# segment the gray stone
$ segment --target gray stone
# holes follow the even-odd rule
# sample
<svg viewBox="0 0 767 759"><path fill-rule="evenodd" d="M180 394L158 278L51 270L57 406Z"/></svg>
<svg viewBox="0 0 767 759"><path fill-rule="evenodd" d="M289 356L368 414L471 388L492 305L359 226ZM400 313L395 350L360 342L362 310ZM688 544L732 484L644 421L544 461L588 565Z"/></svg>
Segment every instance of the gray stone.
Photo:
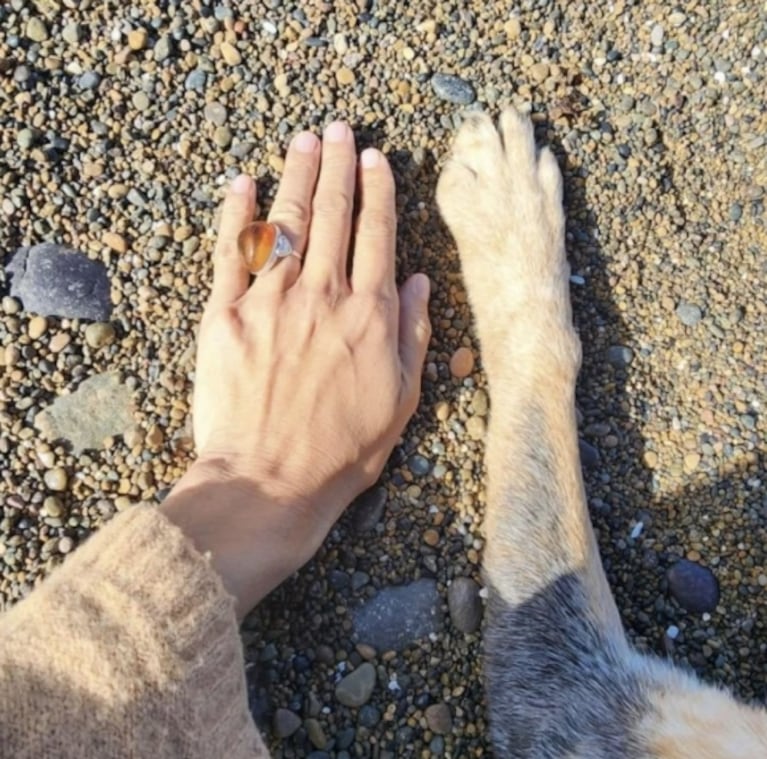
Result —
<svg viewBox="0 0 767 759"><path fill-rule="evenodd" d="M62 37L64 41L71 45L76 45L80 42L82 34L82 30L79 24L75 22L65 24L62 30Z"/></svg>
<svg viewBox="0 0 767 759"><path fill-rule="evenodd" d="M201 69L195 69L189 73L186 78L184 84L185 90L192 91L204 92L207 82L207 75L205 71Z"/></svg>
<svg viewBox="0 0 767 759"><path fill-rule="evenodd" d="M589 469L594 469L600 464L600 455L598 449L584 440L580 439L578 441L580 458L583 467Z"/></svg>
<svg viewBox="0 0 767 759"><path fill-rule="evenodd" d="M607 362L615 368L625 368L630 364L633 358L633 351L629 348L625 346L610 346L607 351Z"/></svg>
<svg viewBox="0 0 767 759"><path fill-rule="evenodd" d="M26 28L26 36L31 40L35 42L41 42L47 40L49 37L49 33L45 23L41 18L34 16L28 20Z"/></svg>
<svg viewBox="0 0 767 759"><path fill-rule="evenodd" d="M729 213L729 219L736 222L740 220L742 216L742 206L738 203L734 203L730 206Z"/></svg>
<svg viewBox="0 0 767 759"><path fill-rule="evenodd" d="M159 37L153 49L153 57L156 62L161 63L171 56L173 51L173 42L169 35L164 35Z"/></svg>
<svg viewBox="0 0 767 759"><path fill-rule="evenodd" d="M18 131L16 138L17 143L21 149L26 150L32 147L36 141L37 137L35 130L31 128L24 128Z"/></svg>
<svg viewBox="0 0 767 759"><path fill-rule="evenodd" d="M82 383L73 394L57 398L52 405L35 416L34 424L48 440L64 439L70 442L76 455L87 449L100 449L105 438L119 434L133 423L131 392L119 379L115 373L93 375Z"/></svg>
<svg viewBox="0 0 767 759"><path fill-rule="evenodd" d="M358 707L364 705L370 699L376 683L376 674L374 666L368 662L364 662L352 672L341 680L335 688L336 699L342 704L349 707Z"/></svg>
<svg viewBox="0 0 767 759"><path fill-rule="evenodd" d="M714 611L719 601L720 593L718 581L711 570L687 559L681 559L667 572L667 579L672 597L688 612L699 614Z"/></svg>
<svg viewBox="0 0 767 759"><path fill-rule="evenodd" d="M276 710L273 722L273 728L276 735L282 739L286 738L295 733L302 723L300 717L288 709L281 708Z"/></svg>
<svg viewBox="0 0 767 759"><path fill-rule="evenodd" d="M77 81L79 87L84 90L92 90L97 88L101 81L101 77L97 72L91 71L87 71L80 76Z"/></svg>
<svg viewBox="0 0 767 759"><path fill-rule="evenodd" d="M29 248L22 248L16 251L6 268L6 275L10 277L10 294L19 299L26 311L46 315L102 321L108 321L111 311L110 283L105 267L101 262L92 260L82 253L54 244L45 243Z"/></svg>
<svg viewBox="0 0 767 759"><path fill-rule="evenodd" d="M448 606L452 624L461 632L467 634L476 632L480 628L483 612L483 608L479 593L480 588L473 579L466 577L458 577L453 580L448 589Z"/></svg>
<svg viewBox="0 0 767 759"><path fill-rule="evenodd" d="M349 508L352 528L357 533L367 532L375 528L383 513L387 498L386 489L380 486L375 486L361 493L352 503Z"/></svg>
<svg viewBox="0 0 767 759"><path fill-rule="evenodd" d="M675 312L680 321L685 325L692 328L698 324L702 317L702 312L699 306L688 302L682 301L677 307Z"/></svg>
<svg viewBox="0 0 767 759"><path fill-rule="evenodd" d="M442 602L435 581L428 579L420 579L408 585L385 588L374 597L356 609L353 613L354 631L359 641L366 643L381 651L401 649L410 643L442 629L444 622L441 606Z"/></svg>
<svg viewBox="0 0 767 759"><path fill-rule="evenodd" d="M217 126L222 126L226 123L228 114L225 106L217 101L213 101L206 104L204 108L204 116L206 120Z"/></svg>
<svg viewBox="0 0 767 759"><path fill-rule="evenodd" d="M474 102L476 98L476 93L472 84L454 75L439 73L435 73L431 80L432 87L436 95L443 100L460 105L468 105Z"/></svg>

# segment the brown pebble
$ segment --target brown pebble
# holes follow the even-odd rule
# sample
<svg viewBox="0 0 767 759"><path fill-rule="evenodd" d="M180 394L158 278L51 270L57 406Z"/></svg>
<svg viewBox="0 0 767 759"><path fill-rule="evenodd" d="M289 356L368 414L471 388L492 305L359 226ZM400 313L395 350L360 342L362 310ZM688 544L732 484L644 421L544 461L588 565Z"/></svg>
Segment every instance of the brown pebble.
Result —
<svg viewBox="0 0 767 759"><path fill-rule="evenodd" d="M242 57L237 48L229 42L223 42L220 47L221 53L224 60L229 66L235 66L241 64Z"/></svg>
<svg viewBox="0 0 767 759"><path fill-rule="evenodd" d="M164 442L164 434L160 426L155 424L148 431L145 439L147 444L151 448L158 448L162 446Z"/></svg>
<svg viewBox="0 0 767 759"><path fill-rule="evenodd" d="M343 86L353 85L356 79L354 73L350 69L346 67L341 67L336 73L336 78L339 84Z"/></svg>
<svg viewBox="0 0 767 759"><path fill-rule="evenodd" d="M102 242L113 251L122 254L126 253L128 248L127 242L123 236L115 232L105 232L102 236Z"/></svg>
<svg viewBox="0 0 767 759"><path fill-rule="evenodd" d="M453 354L449 363L451 373L455 378L462 379L468 376L472 372L474 365L474 357L472 351L466 347L459 347Z"/></svg>
<svg viewBox="0 0 767 759"><path fill-rule="evenodd" d="M38 339L47 331L47 320L44 316L36 315L31 318L28 325L28 335L33 341Z"/></svg>
<svg viewBox="0 0 767 759"><path fill-rule="evenodd" d="M51 337L48 348L54 353L57 353L64 349L71 341L70 335L64 332L60 332Z"/></svg>
<svg viewBox="0 0 767 759"><path fill-rule="evenodd" d="M435 547L439 542L439 534L437 530L433 529L427 529L423 534L423 542L430 546Z"/></svg>
<svg viewBox="0 0 767 759"><path fill-rule="evenodd" d="M475 440L480 440L485 436L486 428L486 423L483 417L477 416L471 416L466 423L466 429L469 436Z"/></svg>
<svg viewBox="0 0 767 759"><path fill-rule="evenodd" d="M436 734L443 735L450 733L452 730L452 718L449 705L444 703L433 704L426 708L425 715L429 729Z"/></svg>
<svg viewBox="0 0 767 759"><path fill-rule="evenodd" d="M692 452L685 455L683 464L684 466L684 470L686 473L690 473L696 470L700 462L701 456L696 452Z"/></svg>
<svg viewBox="0 0 767 759"><path fill-rule="evenodd" d="M448 419L450 412L450 406L448 402L444 401L439 401L435 406L435 415L439 421L445 421Z"/></svg>
<svg viewBox="0 0 767 759"><path fill-rule="evenodd" d="M133 29L128 35L128 45L132 51L139 51L145 48L148 38L148 32L144 29Z"/></svg>

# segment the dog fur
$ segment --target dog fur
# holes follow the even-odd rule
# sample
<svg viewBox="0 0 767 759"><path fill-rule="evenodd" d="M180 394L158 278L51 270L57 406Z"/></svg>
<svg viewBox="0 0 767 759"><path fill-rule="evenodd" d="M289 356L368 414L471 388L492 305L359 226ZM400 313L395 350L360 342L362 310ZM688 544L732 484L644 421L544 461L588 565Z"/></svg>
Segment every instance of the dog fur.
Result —
<svg viewBox="0 0 767 759"><path fill-rule="evenodd" d="M607 759L645 757L713 759L767 757L767 712L737 703L728 695L659 660L641 655L629 646L605 576L588 514L579 458L574 397L581 347L572 323L569 293L569 268L565 254L561 175L554 155L546 148L537 152L530 119L510 108L501 115L499 130L485 114L471 114L456 135L452 154L441 175L436 193L441 212L456 241L489 381L492 409L486 448L488 480L484 573L489 593L485 672L493 744L499 757ZM467 202L466 198L482 198L481 204Z"/></svg>

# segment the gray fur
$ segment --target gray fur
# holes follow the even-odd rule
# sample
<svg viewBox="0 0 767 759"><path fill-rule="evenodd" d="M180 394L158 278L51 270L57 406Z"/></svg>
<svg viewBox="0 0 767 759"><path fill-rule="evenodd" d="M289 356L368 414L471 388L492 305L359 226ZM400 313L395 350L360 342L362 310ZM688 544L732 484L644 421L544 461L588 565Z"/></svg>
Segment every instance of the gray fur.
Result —
<svg viewBox="0 0 767 759"><path fill-rule="evenodd" d="M638 742L635 729L649 708L636 675L625 670L619 657L594 621L588 606L582 578L573 573L561 577L515 609L510 607L494 588L490 588L489 624L485 634L487 695L490 707L491 735L497 756L537 759L551 759L574 756L610 759L647 756Z"/></svg>

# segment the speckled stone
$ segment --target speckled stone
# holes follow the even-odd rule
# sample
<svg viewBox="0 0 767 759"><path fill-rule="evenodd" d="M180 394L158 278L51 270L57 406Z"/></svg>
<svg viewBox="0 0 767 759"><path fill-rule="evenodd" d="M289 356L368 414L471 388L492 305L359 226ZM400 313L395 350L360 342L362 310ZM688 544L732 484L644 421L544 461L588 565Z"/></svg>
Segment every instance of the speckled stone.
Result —
<svg viewBox="0 0 767 759"><path fill-rule="evenodd" d="M108 320L111 312L110 283L104 266L101 262L92 260L80 252L49 243L45 243L29 248L19 249L5 268L11 280L11 294L22 302L25 309L39 314L104 321Z"/></svg>

